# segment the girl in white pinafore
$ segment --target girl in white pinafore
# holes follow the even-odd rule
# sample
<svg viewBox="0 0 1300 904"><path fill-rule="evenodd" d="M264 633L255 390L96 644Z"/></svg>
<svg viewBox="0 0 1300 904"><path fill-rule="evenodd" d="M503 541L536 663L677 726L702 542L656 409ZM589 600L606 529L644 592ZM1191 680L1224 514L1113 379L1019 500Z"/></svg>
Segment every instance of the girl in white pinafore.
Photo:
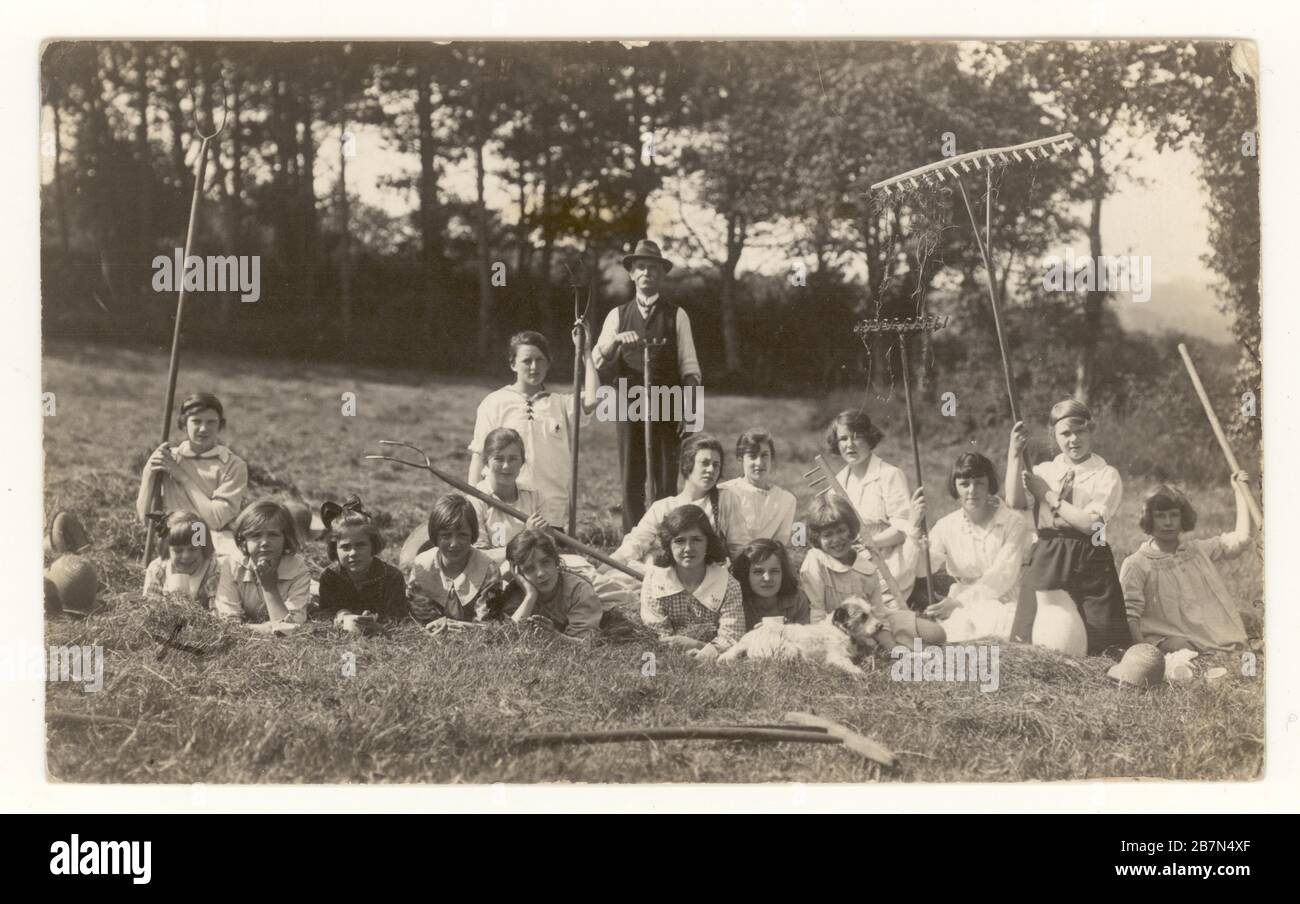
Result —
<svg viewBox="0 0 1300 904"><path fill-rule="evenodd" d="M998 478L992 462L980 453L966 452L957 457L948 480L949 494L960 502L960 508L938 520L928 533L932 570L944 570L955 581L945 597L926 609L925 615L940 620L949 643L984 637L1009 638L1016 608L1022 559L1033 538L1026 513L1014 511L997 496ZM915 507L924 512L922 504Z"/></svg>

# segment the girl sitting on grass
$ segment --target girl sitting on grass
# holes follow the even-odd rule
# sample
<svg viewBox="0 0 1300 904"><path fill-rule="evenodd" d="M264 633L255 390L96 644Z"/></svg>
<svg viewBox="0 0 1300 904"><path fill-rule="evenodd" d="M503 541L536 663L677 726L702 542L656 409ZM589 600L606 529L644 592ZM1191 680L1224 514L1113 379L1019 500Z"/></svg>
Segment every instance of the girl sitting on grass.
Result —
<svg viewBox="0 0 1300 904"><path fill-rule="evenodd" d="M775 447L771 435L760 429L750 429L740 436L736 445L736 454L741 463L743 475L720 484L719 490L734 492L751 537L773 540L783 544L790 542L791 529L797 505L796 497L790 492L774 484L770 476L775 459Z"/></svg>
<svg viewBox="0 0 1300 904"><path fill-rule="evenodd" d="M290 630L306 621L307 607L310 601L311 574L299 553L298 532L289 512L281 504L268 500L253 502L241 512L233 526L234 540L241 555L221 558L220 576L215 601L216 613L223 617L254 622L249 627L257 633L271 633Z"/></svg>
<svg viewBox="0 0 1300 904"><path fill-rule="evenodd" d="M1036 464L1031 472L1022 470L1021 456L1028 440L1022 421L1012 427L1007 466L1007 501L1013 509L1030 509L1038 536L1025 558L1011 640L1046 646L1071 655L1094 655L1126 649L1132 642L1122 590L1110 547L1104 542L1105 522L1118 511L1122 498L1122 482L1118 471L1090 449L1094 423L1089 408L1072 398L1054 404L1047 423L1060 453L1052 461Z"/></svg>
<svg viewBox="0 0 1300 904"><path fill-rule="evenodd" d="M785 547L775 540L763 538L751 541L732 562L732 573L741 587L746 629L751 630L765 618L780 617L788 624L808 624L810 620L810 602L799 586L797 575L791 566Z"/></svg>
<svg viewBox="0 0 1300 904"><path fill-rule="evenodd" d="M680 471L685 480L682 492L676 496L658 500L651 504L639 523L625 538L612 557L627 564L638 564L653 555L662 524L670 513L685 505L695 505L703 510L714 533L719 535L724 545L724 555L735 554L749 542L751 536L736 494L717 485L724 468L725 457L721 443L710 434L698 433L688 438L681 446Z"/></svg>
<svg viewBox="0 0 1300 904"><path fill-rule="evenodd" d="M1182 540L1181 533L1195 529L1198 514L1182 491L1167 485L1156 486L1146 496L1139 524L1149 539L1124 560L1119 573L1134 643L1151 643L1165 653L1188 649L1200 652L1246 650L1247 638L1241 613L1214 563L1239 556L1251 542L1252 524L1246 503L1249 476L1241 470L1232 477L1236 506L1235 531L1204 539Z"/></svg>
<svg viewBox="0 0 1300 904"><path fill-rule="evenodd" d="M194 602L206 609L211 608L216 594L220 571L212 540L211 532L197 514L187 511L173 511L155 520L152 526L159 541L159 556L146 567L143 592L146 597L174 593Z"/></svg>
<svg viewBox="0 0 1300 904"><path fill-rule="evenodd" d="M548 523L541 513L542 499L538 491L518 485L517 479L526 461L525 443L519 433L512 428L502 427L489 432L483 442L483 456L487 462L483 478L475 487L529 516L526 524L478 499L468 499L476 514L478 525L478 539L475 546L486 551L493 560L498 562L505 557L505 547L519 533L526 528L543 529Z"/></svg>
<svg viewBox="0 0 1300 904"><path fill-rule="evenodd" d="M429 539L411 564L406 581L408 602L412 616L423 625L441 619L464 622L485 620L489 614L488 598L500 582L499 565L473 544L479 539L477 514L466 498L458 494L445 494L435 504L427 523Z"/></svg>
<svg viewBox="0 0 1300 904"><path fill-rule="evenodd" d="M745 615L740 585L727 569L725 548L703 509L689 504L678 507L666 516L658 531L659 550L647 572L641 591L641 620L666 645L686 650L696 659L713 660L744 635Z"/></svg>
<svg viewBox="0 0 1300 904"><path fill-rule="evenodd" d="M811 604L811 621L815 623L825 618L849 597L859 597L869 604L873 614L884 626L877 636L882 648L888 650L898 644L910 647L917 636L926 644L944 643L945 633L937 623L917 616L900 601L884 597L880 577L867 552L854 542L861 532L861 522L849 501L834 493L823 493L812 501L807 520L813 546L805 557L800 570L800 584Z"/></svg>
<svg viewBox="0 0 1300 904"><path fill-rule="evenodd" d="M404 617L408 612L405 581L400 571L378 557L385 547L383 535L363 507L358 497L353 495L343 505L329 501L320 506L321 521L325 525L328 555L331 564L322 571L319 584L319 603L322 613L333 616L335 625L351 633L368 631L378 619L393 620Z"/></svg>
<svg viewBox="0 0 1300 904"><path fill-rule="evenodd" d="M194 511L213 534L214 547L218 555L239 555L230 526L240 510L248 481L247 463L219 441L226 424L222 402L212 393L196 393L182 402L177 418L178 427L186 433L187 439L174 447L166 441L155 449L145 464L137 500L137 514L143 522L156 502L156 485L161 485L161 507L163 511Z"/></svg>
<svg viewBox="0 0 1300 904"><path fill-rule="evenodd" d="M553 539L545 530L528 528L515 535L506 548L506 556L512 570L515 586L506 592L503 602L503 612L510 615L517 624L530 624L555 633L566 640L579 641L591 639L598 635L604 608L591 584L586 580L562 568L560 555Z"/></svg>
<svg viewBox="0 0 1300 904"><path fill-rule="evenodd" d="M919 546L914 536L913 517L907 479L901 470L874 455L874 450L884 436L862 410L844 410L835 417L826 429L825 442L829 452L840 457L846 465L836 476L853 506L868 521L861 526L862 542L871 544L879 552L896 581L905 601L913 589ZM886 587L883 591L887 598L892 595Z"/></svg>
<svg viewBox="0 0 1300 904"><path fill-rule="evenodd" d="M934 571L944 570L954 581L946 596L925 610L925 615L941 621L949 643L983 637L1008 638L1017 602L1022 559L1033 538L1025 513L1011 510L996 494L1000 486L993 462L977 452L963 452L955 459L948 481L948 494L959 501L960 507L942 518L928 530L931 565ZM923 498L914 505L918 526L926 508Z"/></svg>

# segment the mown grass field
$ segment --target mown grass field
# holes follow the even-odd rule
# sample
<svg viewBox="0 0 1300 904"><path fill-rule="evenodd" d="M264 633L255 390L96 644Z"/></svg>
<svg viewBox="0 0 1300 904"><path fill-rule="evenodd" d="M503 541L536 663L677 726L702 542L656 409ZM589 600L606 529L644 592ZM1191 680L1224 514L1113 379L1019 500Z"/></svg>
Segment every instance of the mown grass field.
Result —
<svg viewBox="0 0 1300 904"><path fill-rule="evenodd" d="M48 644L101 644L105 653L104 690L94 694L65 683L47 684L48 770L53 780L104 782L511 782L1006 781L1114 778L1249 779L1262 775L1265 657L1259 654L1255 676L1242 675L1237 657L1201 657L1229 669L1226 679L1139 691L1117 689L1106 677L1107 659L1072 660L1031 647L1002 645L999 690L982 694L975 683L895 683L886 660L863 681L806 666L761 662L721 671L636 639L577 648L500 625L457 636L427 636L410 622L360 640L322 623L291 639L261 639L225 626L231 644L222 652L200 657L174 650L160 660L147 628L167 613L140 598L142 535L132 513L140 468L157 435L166 360L163 354L52 342L46 346L43 388L56 394L58 415L45 419L46 513L67 507L81 514L94 540L105 610L85 621L47 621ZM361 460L384 437L424 446L435 462L463 477L476 404L496 383L396 372L225 357L187 351L177 395L209 388L227 404L227 443L251 463L254 492L320 501L357 491L397 544L445 489L420 472ZM529 731L731 722L771 723L795 709L816 711L869 735L895 751L899 766L885 771L835 746L711 742L632 743L516 751L509 742ZM776 480L807 500L801 481L829 415L863 397L766 399L708 395L704 425L730 447L740 430L762 423L779 438ZM620 531L613 427L598 424L583 432L580 536L611 548ZM1002 461L1006 429L962 437L955 426L927 416L926 481L934 517L951 509L943 484L953 455L972 446ZM1255 636L1262 634L1261 557L1252 551L1224 568ZM1202 516L1198 536L1232 528L1232 498L1225 479L1222 486L1190 487ZM878 453L910 471L902 405L871 399L869 409L889 433ZM1120 558L1141 542L1135 519L1144 483L1132 481L1107 537ZM1152 441L1124 424L1103 424L1096 447L1124 473L1125 450ZM356 417L341 415L343 392L356 393ZM654 675L646 675L644 654L654 651Z"/></svg>

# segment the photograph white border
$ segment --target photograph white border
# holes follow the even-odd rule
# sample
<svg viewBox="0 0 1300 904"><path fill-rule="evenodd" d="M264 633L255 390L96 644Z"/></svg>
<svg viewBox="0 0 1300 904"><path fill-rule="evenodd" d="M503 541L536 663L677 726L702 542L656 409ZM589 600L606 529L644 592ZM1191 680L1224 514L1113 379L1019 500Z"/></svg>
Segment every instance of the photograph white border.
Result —
<svg viewBox="0 0 1300 904"><path fill-rule="evenodd" d="M518 1L480 0L474 6L408 2L324 3L293 0L254 2L105 4L49 1L9 12L0 63L3 102L11 136L2 176L8 209L0 234L12 270L5 282L5 328L0 331L0 366L11 384L0 396L0 414L12 440L5 452L3 499L10 516L0 521L0 563L9 589L0 605L0 639L43 644L39 572L43 479L40 411L39 156L39 54L42 40L84 38L411 40L419 37L499 39L990 38L1134 38L1166 36L1255 39L1261 64L1261 156L1264 308L1265 454L1272 466L1266 499L1275 515L1265 560L1268 637L1265 780L1253 782L1110 781L1008 784L721 785L427 786L88 785L51 783L46 778L44 690L38 683L0 685L0 720L6 736L0 750L0 810L21 812L284 811L718 811L1022 812L1026 811L1105 812L1295 812L1300 801L1300 670L1294 654L1300 651L1300 579L1282 570L1300 534L1284 517L1292 484L1284 465L1300 434L1286 404L1300 392L1290 343L1300 328L1282 273L1300 237L1288 207L1300 191L1292 162L1300 159L1300 130L1296 117L1300 30L1290 8L1264 2L1044 3L1040 0L985 0L960 6L939 0L914 0L906 5L851 2L694 2L662 0L653 4L585 0L557 6Z"/></svg>

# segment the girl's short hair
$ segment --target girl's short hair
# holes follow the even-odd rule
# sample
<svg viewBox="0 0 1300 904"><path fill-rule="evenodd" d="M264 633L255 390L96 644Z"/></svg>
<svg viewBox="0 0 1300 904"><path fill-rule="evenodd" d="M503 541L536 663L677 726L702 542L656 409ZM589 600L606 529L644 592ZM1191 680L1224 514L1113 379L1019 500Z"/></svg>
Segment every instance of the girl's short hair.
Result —
<svg viewBox="0 0 1300 904"><path fill-rule="evenodd" d="M202 392L189 395L181 404L177 417L177 428L185 431L188 418L199 411L206 409L210 409L218 415L220 429L224 429L226 425L223 406L218 397L211 393Z"/></svg>
<svg viewBox="0 0 1300 904"><path fill-rule="evenodd" d="M154 534L159 538L161 558L168 559L171 546L192 546L202 549L205 557L211 557L214 551L211 531L198 515L192 512L183 510L174 510L153 522ZM203 544L194 544L195 538L202 536ZM196 531L195 526L201 526L202 530Z"/></svg>
<svg viewBox="0 0 1300 904"><path fill-rule="evenodd" d="M861 532L861 521L850 502L836 493L828 492L815 497L809 507L808 520L808 528L815 542L819 539L821 534L834 527L840 525L847 527L854 538Z"/></svg>
<svg viewBox="0 0 1300 904"><path fill-rule="evenodd" d="M539 349L549 364L551 357L549 343L545 336L539 332L529 330L516 333L509 339L509 361L512 365L516 359L518 349L523 346L533 346Z"/></svg>
<svg viewBox="0 0 1300 904"><path fill-rule="evenodd" d="M523 439L517 431L511 428L499 427L490 431L484 439L482 458L484 462L494 454L514 445L518 446L523 460L527 461L526 450Z"/></svg>
<svg viewBox="0 0 1300 904"><path fill-rule="evenodd" d="M674 509L663 520L657 530L657 548L653 560L654 564L664 568L673 565L671 542L674 537L692 528L699 528L706 538L706 549L705 558L706 564L719 564L726 561L727 551L722 539L714 529L703 509L693 504L687 504Z"/></svg>
<svg viewBox="0 0 1300 904"><path fill-rule="evenodd" d="M288 555L295 554L300 550L300 541L296 525L289 511L281 504L272 500L259 500L248 505L235 520L232 528L236 544L241 551L246 552L244 548L244 539L248 533L272 525L283 534L285 545L284 553Z"/></svg>
<svg viewBox="0 0 1300 904"><path fill-rule="evenodd" d="M539 551L550 558L558 564L560 560L558 548L554 540L548 531L531 528L525 528L508 542L506 549L506 558L515 569L522 568L534 551Z"/></svg>
<svg viewBox="0 0 1300 904"><path fill-rule="evenodd" d="M868 415L859 408L841 411L829 424L825 434L825 444L830 454L839 455L837 434L839 426L845 427L851 435L856 434L862 435L872 450L883 438L883 432L875 426Z"/></svg>
<svg viewBox="0 0 1300 904"><path fill-rule="evenodd" d="M1143 503L1139 524L1142 531L1149 535L1153 532L1154 523L1153 518L1155 512L1176 509L1180 510L1181 530L1185 532L1195 529L1198 517L1197 512L1185 494L1177 488L1167 484L1159 484L1148 491Z"/></svg>
<svg viewBox="0 0 1300 904"><path fill-rule="evenodd" d="M754 595L749 583L749 574L752 566L773 557L777 558L782 570L782 580L777 594L783 597L793 594L798 588L797 576L792 569L788 554L783 544L769 538L758 538L749 543L733 561L732 573L741 586L743 598L750 599Z"/></svg>
<svg viewBox="0 0 1300 904"><path fill-rule="evenodd" d="M378 556L385 548L385 541L382 533L369 514L359 511L345 509L342 513L332 520L326 535L328 556L331 561L338 561L337 544L342 530L359 528L364 530L371 546L371 555Z"/></svg>
<svg viewBox="0 0 1300 904"><path fill-rule="evenodd" d="M1053 406L1049 414L1048 424L1049 430L1053 430L1059 421L1068 419L1091 423L1093 418L1090 409L1083 403L1072 398L1068 398L1060 401Z"/></svg>
<svg viewBox="0 0 1300 904"><path fill-rule="evenodd" d="M997 494L999 483L995 468L991 460L979 453L967 451L960 454L956 459L952 467L947 484L949 493L952 498L957 498L956 481L960 479L976 479L982 477L987 479L988 490L989 494Z"/></svg>
<svg viewBox="0 0 1300 904"><path fill-rule="evenodd" d="M741 460L747 454L760 455L764 447L768 449L775 460L776 454L773 438L767 431L761 428L753 428L743 433L738 439L736 445L736 457Z"/></svg>
<svg viewBox="0 0 1300 904"><path fill-rule="evenodd" d="M709 433L697 433L692 435L681 444L680 453L679 469L683 479L689 476L694 467L696 456L702 449L716 452L720 457L719 479L721 475L721 470L725 465L725 453L721 442Z"/></svg>
<svg viewBox="0 0 1300 904"><path fill-rule="evenodd" d="M427 527L431 546L437 544L438 536L445 531L454 530L463 524L467 525L472 544L479 540L478 518L477 514L467 499L459 494L450 493L444 495L437 500L428 518Z"/></svg>

